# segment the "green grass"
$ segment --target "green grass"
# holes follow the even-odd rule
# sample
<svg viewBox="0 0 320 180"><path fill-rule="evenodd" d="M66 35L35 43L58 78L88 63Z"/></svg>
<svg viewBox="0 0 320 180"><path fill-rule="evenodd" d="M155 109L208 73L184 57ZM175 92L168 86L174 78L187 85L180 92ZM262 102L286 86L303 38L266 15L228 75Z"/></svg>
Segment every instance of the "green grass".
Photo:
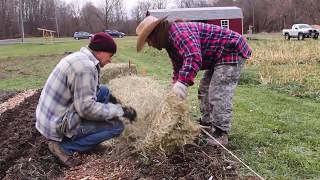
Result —
<svg viewBox="0 0 320 180"><path fill-rule="evenodd" d="M21 44L9 45L3 46L5 45L0 45L1 50L0 51L0 59L10 57L26 57L30 56L51 55L62 54L65 52L71 51L75 51L79 49L79 47L86 45L88 41L87 40L83 40L77 41L73 41L59 42L51 44L52 43L39 43Z"/></svg>
<svg viewBox="0 0 320 180"><path fill-rule="evenodd" d="M320 107L319 103L311 98L305 98L293 97L283 91L279 91L259 83L259 67L255 66L250 66L242 76L234 98L234 117L232 129L230 137L231 141L231 149L256 171L266 178L271 179L320 179L320 120ZM33 88L41 88L45 82L49 74L55 65L63 55L64 51L74 51L85 45L88 41L85 40L81 41L71 41L63 43L47 44L45 45L33 44L0 46L0 90L19 90ZM137 65L139 71L146 71L148 75L152 76L166 84L170 85L172 68L171 63L166 53L147 48L141 53L135 53L135 37L127 37L123 39L117 39L119 50L113 61L116 62L127 62L130 60ZM200 114L198 109L197 92L197 87L202 73L199 73L197 80L194 86L189 89L189 102L192 108L194 117L198 118ZM241 170L241 174L250 174L243 166ZM252 46L256 46L260 41L249 41ZM274 37L263 41L273 41Z"/></svg>
<svg viewBox="0 0 320 180"><path fill-rule="evenodd" d="M54 55L50 56L46 56L24 57L20 57L0 59L0 76L1 80L0 85L0 89L5 90L19 90L30 89L41 88L52 70L62 56L63 55Z"/></svg>
<svg viewBox="0 0 320 180"><path fill-rule="evenodd" d="M79 50L83 46L87 45L88 40L82 40L78 41L72 40L66 38L64 42L59 42L51 43L47 42L43 43L37 38L27 40L32 43L10 45L0 45L0 80L1 78L0 87L1 90L20 90L40 88L43 86L48 76L54 67L64 55L66 51L67 52L73 52ZM40 43L35 43L35 41Z"/></svg>
<svg viewBox="0 0 320 180"><path fill-rule="evenodd" d="M250 42L253 50L253 55L251 63L252 67L248 70L254 69L258 71L250 75L251 80L257 79L270 88L277 91L286 93L294 96L308 98L316 100L320 103L320 56L319 52L320 48L320 40L306 39L303 41L293 40L287 41L282 39L280 35L275 34L267 35L261 34L255 36L259 39ZM259 77L255 78L256 74Z"/></svg>
<svg viewBox="0 0 320 180"><path fill-rule="evenodd" d="M127 62L130 60L134 62L137 66L139 70L146 70L147 74L156 77L154 78L170 81L171 74L172 72L172 68L170 60L167 56L165 51L159 51L152 48L148 48L143 49L141 53L136 53L135 47L136 39L134 38L127 38L127 40L118 42L119 52L117 56L115 58L118 60L122 62Z"/></svg>
<svg viewBox="0 0 320 180"><path fill-rule="evenodd" d="M280 94L276 92L257 87L239 86L235 97L233 130L231 137L233 148L253 167L262 174L268 177L279 179L294 179L319 178L320 163L320 158L319 154L320 148L319 142L320 124L318 120L320 116L319 104L309 100L299 98L289 97L285 94Z"/></svg>

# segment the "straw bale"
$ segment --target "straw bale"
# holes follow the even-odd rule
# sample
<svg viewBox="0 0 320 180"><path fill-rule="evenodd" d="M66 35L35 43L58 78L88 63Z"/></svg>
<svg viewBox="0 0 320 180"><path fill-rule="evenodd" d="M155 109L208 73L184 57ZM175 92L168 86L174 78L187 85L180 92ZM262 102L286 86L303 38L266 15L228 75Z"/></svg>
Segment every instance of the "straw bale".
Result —
<svg viewBox="0 0 320 180"><path fill-rule="evenodd" d="M101 70L100 76L101 83L107 83L111 80L119 77L132 75L136 75L137 73L137 69L135 65L130 63L110 63L104 66Z"/></svg>
<svg viewBox="0 0 320 180"><path fill-rule="evenodd" d="M150 155L160 150L168 154L177 148L188 143L192 143L195 138L200 134L199 126L196 122L192 120L187 102L185 101L179 101L174 94L170 93L163 85L149 77L128 76L111 80L109 84L112 94L121 100L124 105L130 105L136 109L138 116L137 121L131 124L127 124L121 140L133 146L137 151L141 151Z"/></svg>

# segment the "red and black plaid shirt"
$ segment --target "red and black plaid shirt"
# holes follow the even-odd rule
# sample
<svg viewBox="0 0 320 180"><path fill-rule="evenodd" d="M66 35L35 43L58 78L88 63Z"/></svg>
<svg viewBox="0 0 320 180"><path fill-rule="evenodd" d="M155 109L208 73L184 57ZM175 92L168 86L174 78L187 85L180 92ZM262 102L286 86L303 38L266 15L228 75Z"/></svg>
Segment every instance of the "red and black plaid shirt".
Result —
<svg viewBox="0 0 320 180"><path fill-rule="evenodd" d="M204 70L213 69L215 66L225 64L237 64L242 59L246 59L250 58L252 51L248 45L244 37L234 31L214 25L202 23L188 22L180 22L178 23L173 23L169 29L169 47L166 49L173 65L173 82L179 81L189 86L193 85L195 76L199 70Z"/></svg>

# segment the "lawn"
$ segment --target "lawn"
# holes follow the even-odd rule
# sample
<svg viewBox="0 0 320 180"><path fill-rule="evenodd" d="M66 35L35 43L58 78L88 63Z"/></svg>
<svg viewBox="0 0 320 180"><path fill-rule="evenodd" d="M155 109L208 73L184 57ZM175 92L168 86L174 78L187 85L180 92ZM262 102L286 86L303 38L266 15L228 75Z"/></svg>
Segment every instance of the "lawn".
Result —
<svg viewBox="0 0 320 180"><path fill-rule="evenodd" d="M240 83L236 90L236 94L234 98L234 117L231 135L231 149L256 171L266 178L271 179L320 179L320 126L319 83L319 78L311 78L315 75L318 75L320 58L319 51L315 52L320 46L319 41L307 40L303 42L292 41L285 42L274 35L269 38L261 38L266 36L260 35L257 40L249 41L255 53L251 63L247 64ZM0 90L22 90L42 87L51 71L60 58L65 56L65 52L72 52L77 50L88 42L87 40L73 41L69 41L50 44L25 44L0 46ZM172 66L166 53L146 48L139 54L135 52L135 37L127 37L122 39L116 39L118 46L118 52L113 61L118 62L126 62L130 60L137 65L139 72L144 72L170 86ZM201 74L199 73L196 84L189 89L189 102L192 108L192 112L195 118L199 117L197 94L197 88ZM291 70L295 68L308 68L307 70L303 69L304 74L288 73L284 74L280 72L288 72L287 67ZM241 174L250 174L245 168L241 168ZM295 52L292 57L291 47L301 52ZM303 64L298 67L296 62Z"/></svg>

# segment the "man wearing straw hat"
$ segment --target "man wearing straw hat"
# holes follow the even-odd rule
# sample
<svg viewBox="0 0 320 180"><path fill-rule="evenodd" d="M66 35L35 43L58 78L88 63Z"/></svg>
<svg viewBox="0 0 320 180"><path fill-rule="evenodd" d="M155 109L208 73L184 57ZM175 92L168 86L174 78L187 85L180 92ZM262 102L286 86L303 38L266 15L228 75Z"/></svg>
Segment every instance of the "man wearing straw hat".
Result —
<svg viewBox="0 0 320 180"><path fill-rule="evenodd" d="M112 37L102 32L94 35L90 42L89 46L81 48L80 51L74 53L64 58L59 62L50 75L42 91L36 111L36 127L39 132L49 140L48 145L51 152L63 162L66 166L71 167L78 165L80 161L71 155L75 152L82 152L87 151L104 141L119 136L125 127L118 117L123 117L128 118L130 122L135 120L136 116L136 112L133 108L122 106L116 98L112 96L107 87L99 84L99 78L100 68L111 62L111 58L116 52L117 47Z"/></svg>
<svg viewBox="0 0 320 180"><path fill-rule="evenodd" d="M234 90L239 80L241 70L246 59L250 58L251 54L251 50L244 37L234 31L214 25L195 22L168 22L165 17L159 19L152 16L147 16L137 27L136 32L138 36L137 43L137 52L141 51L145 43L159 50L165 49L170 57L173 67L173 92L182 100L186 99L188 87L194 85L194 80L199 70L205 70L205 71L200 83L198 97L200 101L200 109L202 113L200 124L205 126L209 126L211 134L223 145L228 145L228 132L230 131L232 116L232 98L234 94ZM208 138L207 143L213 145L219 144Z"/></svg>

